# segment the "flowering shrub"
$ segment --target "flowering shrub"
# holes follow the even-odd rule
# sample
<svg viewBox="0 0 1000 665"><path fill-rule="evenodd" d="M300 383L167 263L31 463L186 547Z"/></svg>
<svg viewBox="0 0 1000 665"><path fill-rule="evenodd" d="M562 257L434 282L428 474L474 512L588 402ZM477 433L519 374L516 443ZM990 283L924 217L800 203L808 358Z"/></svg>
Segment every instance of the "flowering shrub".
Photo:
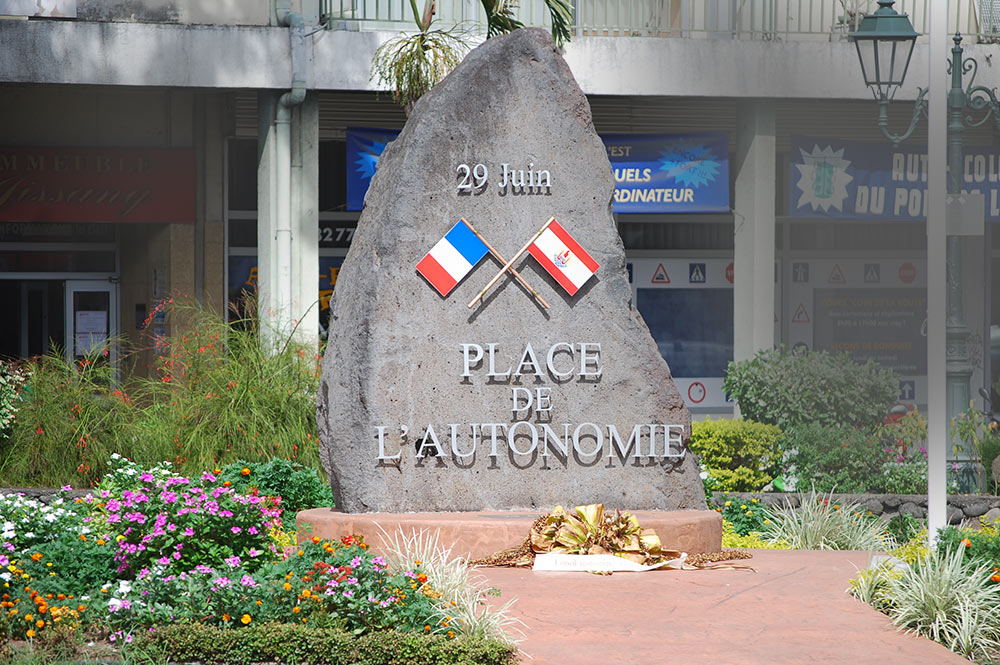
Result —
<svg viewBox="0 0 1000 665"><path fill-rule="evenodd" d="M269 560L254 571L235 561L213 566L201 564L186 572L170 573L159 565L141 572L134 582L107 586L110 624L126 634L155 624L184 619L225 627L240 627L256 622L292 622L339 628L356 634L387 629L422 632L446 633L449 628L435 620L435 600L440 595L427 582L426 574L419 570L390 571L381 556L373 555L364 543L346 536L341 542L323 541L307 542L285 559Z"/></svg>
<svg viewBox="0 0 1000 665"><path fill-rule="evenodd" d="M6 362L0 362L0 440L2 440L7 430L13 422L16 414L21 397L21 390L25 380L25 376L18 367Z"/></svg>
<svg viewBox="0 0 1000 665"><path fill-rule="evenodd" d="M190 570L196 566L224 561L232 567L242 565L251 570L259 568L268 549L274 549L268 533L280 525L280 498L240 494L219 482L213 473L206 472L194 481L175 475L158 481L150 471L139 474L140 486L135 490L124 490L118 497L105 489L83 500L93 508L93 514L83 519L104 535L102 539L116 542L114 558L118 565L118 572L133 576L155 565L172 574Z"/></svg>
<svg viewBox="0 0 1000 665"><path fill-rule="evenodd" d="M49 506L23 496L0 496L0 638L53 639L86 626L102 630L110 641L128 644L154 627L182 621L225 629L243 629L266 622L304 624L357 636L380 631L403 631L450 640L462 635L483 637L481 630L467 623L461 609L438 589L421 563L390 563L354 535L336 542L313 538L294 547L293 536L281 531L282 498L261 495L251 479L255 471L248 466L227 470L245 479L245 493L237 490L235 482L219 480L223 470L206 471L192 480L172 473L168 464L151 471L119 458L111 460L112 473L95 493L71 502L61 495Z"/></svg>
<svg viewBox="0 0 1000 665"><path fill-rule="evenodd" d="M67 500L64 492L70 488L65 487L58 497L49 504L18 494L0 495L0 545L10 550L17 549L28 549L55 539L58 535L69 531L76 535L89 533L90 528L83 524L82 519L86 511L72 501Z"/></svg>

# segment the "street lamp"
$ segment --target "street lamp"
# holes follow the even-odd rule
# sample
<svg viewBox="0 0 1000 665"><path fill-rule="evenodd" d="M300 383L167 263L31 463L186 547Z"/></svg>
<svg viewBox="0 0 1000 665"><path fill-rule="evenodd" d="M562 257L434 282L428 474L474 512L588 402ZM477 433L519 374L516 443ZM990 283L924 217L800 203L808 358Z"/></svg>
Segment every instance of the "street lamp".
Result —
<svg viewBox="0 0 1000 665"><path fill-rule="evenodd" d="M892 8L895 0L878 0L879 7L874 13L865 16L852 38L855 42L866 83L871 89L880 106L879 125L884 136L896 146L911 136L921 115L927 115L926 88L920 88L909 127L902 135L889 133L887 112L889 103L903 82L917 35L906 14L899 14ZM965 122L971 127L982 126L992 117L996 131L1000 134L1000 107L994 90L973 84L979 66L974 58L964 58L960 34L956 33L953 39L952 56L948 66L952 82L947 97L948 119L948 195L953 196L961 195L962 175L962 134ZM968 347L970 331L965 322L963 299L962 249L959 235L947 235L947 265L946 378L947 414L949 422L968 407L970 392L969 384L972 373ZM977 120L966 114L966 110L984 114ZM963 74L970 74L968 85L963 88Z"/></svg>

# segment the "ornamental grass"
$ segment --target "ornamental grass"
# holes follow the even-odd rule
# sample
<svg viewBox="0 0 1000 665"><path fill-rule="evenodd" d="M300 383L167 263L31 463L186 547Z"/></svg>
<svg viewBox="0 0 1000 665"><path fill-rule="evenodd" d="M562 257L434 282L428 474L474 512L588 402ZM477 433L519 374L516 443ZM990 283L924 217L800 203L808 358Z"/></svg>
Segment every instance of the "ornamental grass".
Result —
<svg viewBox="0 0 1000 665"><path fill-rule="evenodd" d="M60 349L24 362L20 370L26 381L18 390L14 418L6 432L0 431L0 477L6 487L92 487L105 476L112 453L117 453L149 468L168 459L178 473L190 476L240 460L263 464L275 458L297 462L322 475L314 410L320 371L320 355L287 339L279 340L275 351L263 348L256 320L251 316L231 321L205 307L173 298L158 306L180 332L155 339L144 331L140 348L129 348L122 339L117 341L122 351L121 368L129 368L146 356L139 351L151 351L152 365L116 378L107 360L107 348L95 350L90 356L69 362Z"/></svg>

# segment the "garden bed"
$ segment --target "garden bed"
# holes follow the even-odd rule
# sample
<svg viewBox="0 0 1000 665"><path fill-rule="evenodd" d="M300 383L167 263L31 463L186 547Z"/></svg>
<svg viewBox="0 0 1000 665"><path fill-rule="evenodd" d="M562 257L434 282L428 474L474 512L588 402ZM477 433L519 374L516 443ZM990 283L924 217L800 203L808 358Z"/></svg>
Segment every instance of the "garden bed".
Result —
<svg viewBox="0 0 1000 665"><path fill-rule="evenodd" d="M831 501L857 505L876 515L888 518L898 515L909 515L922 519L926 518L927 508L927 495L875 494L835 494L830 495ZM948 520L950 524L957 524L965 520L974 520L983 517L992 522L1000 518L1000 496L986 495L949 495L948 500ZM756 499L764 506L782 506L786 504L798 508L803 497L808 497L810 493L787 492L713 492L710 508L722 507L726 500L745 502Z"/></svg>

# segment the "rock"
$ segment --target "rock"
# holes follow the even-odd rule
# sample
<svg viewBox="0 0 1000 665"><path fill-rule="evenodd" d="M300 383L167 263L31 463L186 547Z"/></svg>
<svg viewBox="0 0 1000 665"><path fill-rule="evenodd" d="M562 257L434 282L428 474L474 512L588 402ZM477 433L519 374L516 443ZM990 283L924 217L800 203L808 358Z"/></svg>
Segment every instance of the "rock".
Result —
<svg viewBox="0 0 1000 665"><path fill-rule="evenodd" d="M901 504L901 499L899 495L891 494L882 495L882 501L887 511L890 509L894 509L898 508Z"/></svg>
<svg viewBox="0 0 1000 665"><path fill-rule="evenodd" d="M949 524L960 524L964 520L965 516L963 510L951 505L947 505L947 519Z"/></svg>
<svg viewBox="0 0 1000 665"><path fill-rule="evenodd" d="M922 520L925 516L925 509L912 502L903 502L898 509L898 514L905 515L911 515Z"/></svg>
<svg viewBox="0 0 1000 665"><path fill-rule="evenodd" d="M690 417L645 323L633 308L623 248L610 211L615 184L604 146L593 127L588 103L545 30L525 29L487 41L417 104L400 135L381 155L350 249L339 276L318 400L321 453L339 508L347 512L538 510L598 502L625 509L705 509L704 492L695 460L679 445L690 435ZM547 310L507 273L473 310L465 306L503 266L493 257L484 258L444 297L414 267L462 217L508 260L553 216L600 267L572 296L533 258L526 255L513 263L526 282L552 306ZM510 178L537 185L512 188ZM677 441L666 456L666 435ZM541 408L518 410L530 401ZM639 450L627 445L635 435Z"/></svg>
<svg viewBox="0 0 1000 665"><path fill-rule="evenodd" d="M991 471L994 482L1000 483L1000 456L996 456L991 465Z"/></svg>
<svg viewBox="0 0 1000 665"><path fill-rule="evenodd" d="M985 513L981 518L985 520L990 523L993 523L1000 519L1000 507L993 507Z"/></svg>
<svg viewBox="0 0 1000 665"><path fill-rule="evenodd" d="M989 510L990 506L986 500L979 500L973 499L961 506L962 511L965 516L973 518L981 516Z"/></svg>
<svg viewBox="0 0 1000 665"><path fill-rule="evenodd" d="M878 498L874 497L869 497L859 505L864 509L876 515L881 515L884 509L882 501Z"/></svg>

